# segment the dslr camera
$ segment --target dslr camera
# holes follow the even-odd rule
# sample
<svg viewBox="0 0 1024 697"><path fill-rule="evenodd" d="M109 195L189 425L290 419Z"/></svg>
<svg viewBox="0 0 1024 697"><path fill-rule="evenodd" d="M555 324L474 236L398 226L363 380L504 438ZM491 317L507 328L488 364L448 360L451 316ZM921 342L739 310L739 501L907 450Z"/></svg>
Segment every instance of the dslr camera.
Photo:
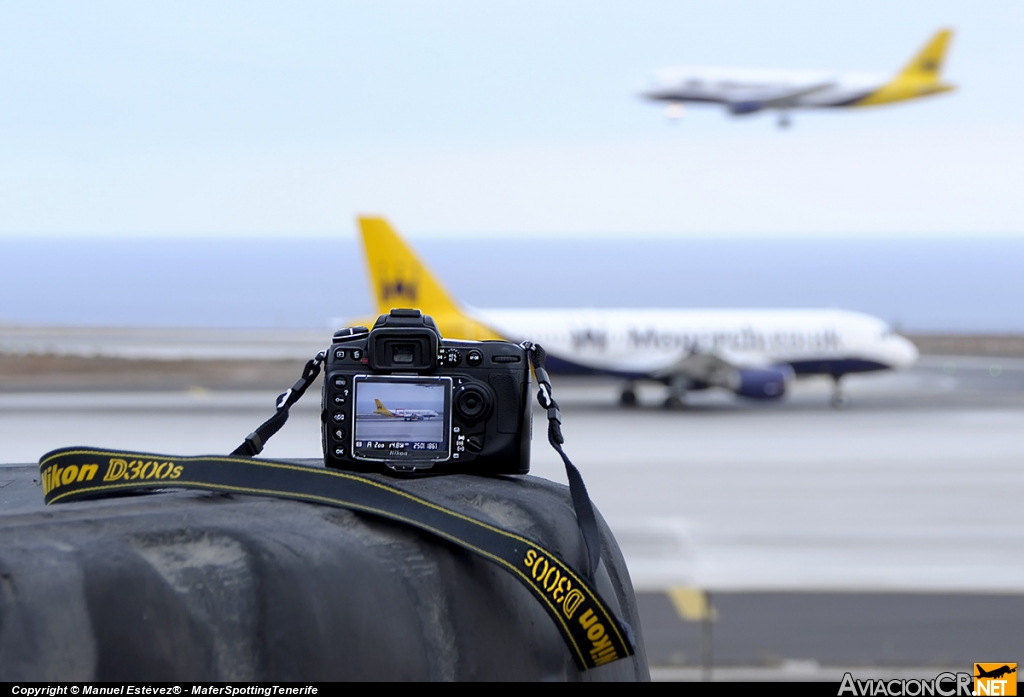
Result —
<svg viewBox="0 0 1024 697"><path fill-rule="evenodd" d="M497 474L527 474L531 436L530 369L526 349L506 341L467 341L443 339L432 318L414 309L395 309L379 317L372 329L353 327L336 331L326 360L322 399L322 440L326 467L359 471Z"/></svg>

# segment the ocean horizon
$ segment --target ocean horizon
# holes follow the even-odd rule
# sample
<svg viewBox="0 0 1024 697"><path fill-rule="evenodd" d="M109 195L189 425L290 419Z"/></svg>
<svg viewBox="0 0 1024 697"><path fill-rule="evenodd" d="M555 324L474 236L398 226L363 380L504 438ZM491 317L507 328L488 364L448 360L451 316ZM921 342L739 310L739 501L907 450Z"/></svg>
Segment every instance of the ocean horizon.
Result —
<svg viewBox="0 0 1024 697"><path fill-rule="evenodd" d="M522 239L431 238L413 240L418 252L457 300L471 307L838 308L872 314L907 332L1024 333L1023 238L724 239L543 239L532 237ZM369 285L357 240L342 238L156 239L0 238L0 325L267 328L329 328L347 318L372 314Z"/></svg>

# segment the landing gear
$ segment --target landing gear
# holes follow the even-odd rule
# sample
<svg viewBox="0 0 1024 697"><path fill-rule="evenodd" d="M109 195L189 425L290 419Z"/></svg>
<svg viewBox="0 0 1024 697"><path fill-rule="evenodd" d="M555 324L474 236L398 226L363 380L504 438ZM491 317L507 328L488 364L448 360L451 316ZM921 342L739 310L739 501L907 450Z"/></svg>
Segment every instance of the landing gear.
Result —
<svg viewBox="0 0 1024 697"><path fill-rule="evenodd" d="M676 410L684 408L685 404L681 396L671 395L664 400L663 407L668 410Z"/></svg>
<svg viewBox="0 0 1024 697"><path fill-rule="evenodd" d="M680 376L676 376L668 383L669 393L663 404L664 408L670 410L676 410L684 408L685 404L683 399L687 389L691 383L687 378Z"/></svg>
<svg viewBox="0 0 1024 697"><path fill-rule="evenodd" d="M633 383L629 383L624 386L620 396L620 406L629 408L636 407L638 403L637 395L635 390L635 386Z"/></svg>
<svg viewBox="0 0 1024 697"><path fill-rule="evenodd" d="M835 409L845 409L850 403L849 397L842 391L841 383L842 375L833 375L834 387L830 401L830 405Z"/></svg>

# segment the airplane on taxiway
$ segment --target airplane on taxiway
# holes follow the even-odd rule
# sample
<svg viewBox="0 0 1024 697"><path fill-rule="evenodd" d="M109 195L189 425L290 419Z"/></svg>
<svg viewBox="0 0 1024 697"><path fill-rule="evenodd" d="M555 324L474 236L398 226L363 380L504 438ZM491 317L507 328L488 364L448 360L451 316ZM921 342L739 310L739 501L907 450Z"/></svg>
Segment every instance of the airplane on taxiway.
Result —
<svg viewBox="0 0 1024 697"><path fill-rule="evenodd" d="M893 77L866 73L836 73L820 71L726 68L687 66L667 68L657 71L654 85L640 95L646 99L666 103L669 117L678 118L682 116L685 104L722 104L732 115L744 115L769 110L778 111L780 128L789 125L789 112L798 109L812 109L871 106L904 101L955 90L955 86L942 82L940 74L952 31L945 29L937 32L900 72Z"/></svg>
<svg viewBox="0 0 1024 697"><path fill-rule="evenodd" d="M433 410L420 410L400 408L389 410L379 399L375 399L376 408L374 414L385 416L391 418L401 418L407 421L414 420L422 420L439 417L438 412Z"/></svg>
<svg viewBox="0 0 1024 697"><path fill-rule="evenodd" d="M464 307L452 298L411 248L382 217L360 217L359 221L377 313L385 314L395 307L417 308L434 319L443 337L470 340L536 341L548 352L546 367L551 374L601 374L625 379L620 403L627 406L636 404L636 382L655 381L669 386L668 407L680 406L686 391L722 387L747 398L781 399L794 376L825 375L834 379L833 406L844 404L840 381L846 374L906 368L919 357L916 347L881 320L859 313L838 310L588 309L520 309L486 310Z"/></svg>

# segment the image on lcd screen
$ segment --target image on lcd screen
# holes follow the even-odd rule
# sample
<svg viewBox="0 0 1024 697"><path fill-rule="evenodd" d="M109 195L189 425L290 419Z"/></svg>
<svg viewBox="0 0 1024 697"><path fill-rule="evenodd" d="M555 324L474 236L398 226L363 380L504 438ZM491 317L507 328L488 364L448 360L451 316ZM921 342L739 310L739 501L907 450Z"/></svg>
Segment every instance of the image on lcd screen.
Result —
<svg viewBox="0 0 1024 697"><path fill-rule="evenodd" d="M403 450L411 457L448 457L447 437L448 427L445 411L447 395L450 388L450 381L384 381L356 378L355 407L354 452L359 456L372 457L396 450Z"/></svg>

